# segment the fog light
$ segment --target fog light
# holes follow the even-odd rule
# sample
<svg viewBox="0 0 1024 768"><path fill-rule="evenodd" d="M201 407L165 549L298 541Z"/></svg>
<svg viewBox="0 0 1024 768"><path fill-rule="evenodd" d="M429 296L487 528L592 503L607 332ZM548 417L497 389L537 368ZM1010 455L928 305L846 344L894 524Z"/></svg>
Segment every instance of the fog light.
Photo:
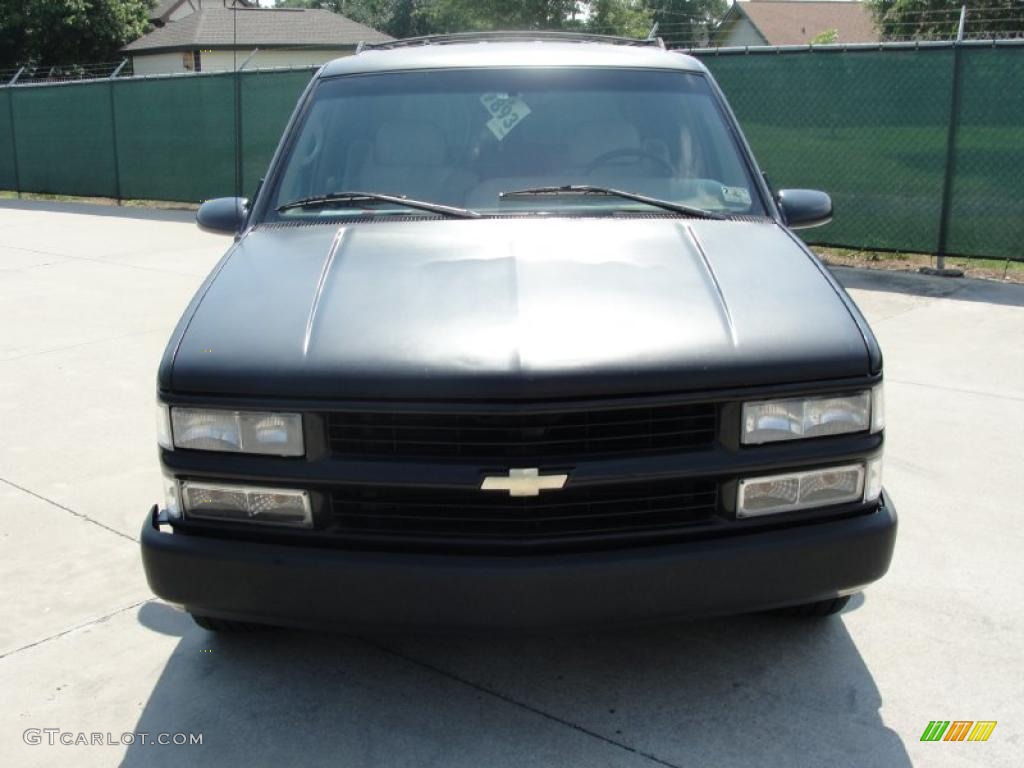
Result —
<svg viewBox="0 0 1024 768"><path fill-rule="evenodd" d="M198 519L307 527L312 527L312 519L309 495L307 491L189 482L182 484L182 499L185 516L191 519Z"/></svg>
<svg viewBox="0 0 1024 768"><path fill-rule="evenodd" d="M740 518L782 513L815 507L819 507L864 500L865 494L865 466L861 463L811 471L744 479L739 482L736 515Z"/></svg>

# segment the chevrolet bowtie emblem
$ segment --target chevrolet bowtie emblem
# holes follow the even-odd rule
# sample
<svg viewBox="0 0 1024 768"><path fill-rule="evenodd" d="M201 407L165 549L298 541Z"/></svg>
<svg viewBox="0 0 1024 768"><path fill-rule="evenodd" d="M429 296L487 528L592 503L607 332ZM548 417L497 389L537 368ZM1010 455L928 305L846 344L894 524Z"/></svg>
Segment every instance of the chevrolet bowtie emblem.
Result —
<svg viewBox="0 0 1024 768"><path fill-rule="evenodd" d="M541 490L554 490L563 488L568 479L568 474L541 475L538 468L510 469L507 476L486 476L481 485L481 489L487 491L507 491L510 496L538 496Z"/></svg>

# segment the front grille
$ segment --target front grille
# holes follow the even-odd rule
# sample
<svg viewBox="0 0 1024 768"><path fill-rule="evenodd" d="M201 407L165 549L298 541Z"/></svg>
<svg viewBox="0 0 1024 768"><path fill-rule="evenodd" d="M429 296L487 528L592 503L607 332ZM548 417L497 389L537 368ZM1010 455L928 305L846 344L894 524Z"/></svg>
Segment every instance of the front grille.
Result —
<svg viewBox="0 0 1024 768"><path fill-rule="evenodd" d="M360 541L372 540L390 544L398 542L478 546L558 543L573 539L604 539L618 545L634 543L638 538L715 526L722 521L717 516L717 483L705 480L669 480L567 488L533 497L512 497L505 493L470 489L436 489L365 486L337 488L331 494L331 520L326 533Z"/></svg>
<svg viewBox="0 0 1024 768"><path fill-rule="evenodd" d="M444 458L474 460L579 458L629 454L666 453L706 447L715 441L718 408L713 404L703 403L535 413L510 412L498 413L333 412L326 417L331 451L339 455L361 457Z"/></svg>

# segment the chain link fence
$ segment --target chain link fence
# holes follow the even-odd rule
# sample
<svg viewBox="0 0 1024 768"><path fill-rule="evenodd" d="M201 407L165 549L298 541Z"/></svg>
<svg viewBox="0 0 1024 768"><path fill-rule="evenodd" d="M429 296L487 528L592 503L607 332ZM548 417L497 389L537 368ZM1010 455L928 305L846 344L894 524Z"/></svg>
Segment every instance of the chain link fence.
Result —
<svg viewBox="0 0 1024 768"><path fill-rule="evenodd" d="M251 193L265 170L290 113L315 68L96 80L70 84L7 87L0 89L0 189L81 196L192 202L233 194L240 189Z"/></svg>
<svg viewBox="0 0 1024 768"><path fill-rule="evenodd" d="M826 190L832 195L836 211L833 224L803 233L808 242L825 245L1024 260L1024 74L1024 46L1016 44L923 44L915 45L694 50L713 73L729 99L760 164L774 187L806 187Z"/></svg>
<svg viewBox="0 0 1024 768"><path fill-rule="evenodd" d="M1024 45L1014 43L941 43L694 51L721 83L772 186L822 188L834 196L835 222L804 233L809 242L826 245L1024 260ZM196 202L241 191L251 195L268 162L293 107L313 68L99 80L68 84L0 87L0 189L72 195Z"/></svg>

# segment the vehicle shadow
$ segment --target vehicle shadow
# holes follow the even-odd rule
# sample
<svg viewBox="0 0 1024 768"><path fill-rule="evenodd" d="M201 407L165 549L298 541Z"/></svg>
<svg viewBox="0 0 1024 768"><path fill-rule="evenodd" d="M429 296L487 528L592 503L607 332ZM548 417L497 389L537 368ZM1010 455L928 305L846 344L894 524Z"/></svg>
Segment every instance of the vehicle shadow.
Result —
<svg viewBox="0 0 1024 768"><path fill-rule="evenodd" d="M879 715L881 696L841 618L809 622L765 615L688 622L671 626L560 634L355 637L347 635L281 630L236 635L210 634L194 626L187 615L156 601L141 608L138 620L150 630L181 636L134 729L146 733L203 733L203 746L131 745L123 766L212 764L216 765L473 766L665 765L906 766L911 762L898 735L884 726Z"/></svg>
<svg viewBox="0 0 1024 768"><path fill-rule="evenodd" d="M925 297L977 302L1017 307L1024 307L1024 285L969 278L949 278L902 271L894 271L835 266L829 266L830 270L845 288L869 291L879 291Z"/></svg>

